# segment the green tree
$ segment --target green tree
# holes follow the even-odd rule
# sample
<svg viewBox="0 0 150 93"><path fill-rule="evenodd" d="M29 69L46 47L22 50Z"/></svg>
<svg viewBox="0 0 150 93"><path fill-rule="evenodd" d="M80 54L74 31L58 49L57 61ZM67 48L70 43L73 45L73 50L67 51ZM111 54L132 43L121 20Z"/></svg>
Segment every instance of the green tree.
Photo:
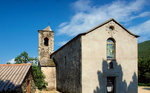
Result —
<svg viewBox="0 0 150 93"><path fill-rule="evenodd" d="M150 40L146 41L143 42L138 44L138 79L139 85L143 85L150 86Z"/></svg>
<svg viewBox="0 0 150 93"><path fill-rule="evenodd" d="M138 75L139 79L138 80L140 85L142 82L142 85L150 85L150 57L140 57L138 63Z"/></svg>
<svg viewBox="0 0 150 93"><path fill-rule="evenodd" d="M45 78L44 74L43 73L40 69L38 65L37 66L38 60L35 56L35 58L31 57L29 57L27 52L24 52L22 53L15 58L15 64L29 63L27 62L32 63L32 69L34 77L35 83L35 84L38 88L38 89L42 90L40 89L45 89L48 83L44 80Z"/></svg>
<svg viewBox="0 0 150 93"><path fill-rule="evenodd" d="M45 89L48 84L44 79L45 79L45 76L40 69L36 64L33 64L32 67L34 77L35 83L35 84L38 88L38 89L42 90L40 89Z"/></svg>
<svg viewBox="0 0 150 93"><path fill-rule="evenodd" d="M9 62L5 63L8 64L12 64Z"/></svg>
<svg viewBox="0 0 150 93"><path fill-rule="evenodd" d="M15 62L17 62L15 64L28 63L28 62L33 63L37 63L38 61L39 60L35 57L36 58L30 57L29 57L27 52L24 52L22 53L15 58Z"/></svg>

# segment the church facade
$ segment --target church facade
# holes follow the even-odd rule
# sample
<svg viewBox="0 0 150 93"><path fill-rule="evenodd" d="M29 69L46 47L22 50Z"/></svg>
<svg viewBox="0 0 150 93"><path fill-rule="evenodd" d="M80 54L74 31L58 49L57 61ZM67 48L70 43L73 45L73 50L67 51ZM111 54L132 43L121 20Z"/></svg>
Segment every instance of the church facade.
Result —
<svg viewBox="0 0 150 93"><path fill-rule="evenodd" d="M137 59L138 55L137 46L137 40L138 36L130 32L124 27L114 19L111 19L95 27L87 32L79 34L63 46L51 54L50 55L54 62L56 66L56 89L62 92L67 93L137 93Z"/></svg>

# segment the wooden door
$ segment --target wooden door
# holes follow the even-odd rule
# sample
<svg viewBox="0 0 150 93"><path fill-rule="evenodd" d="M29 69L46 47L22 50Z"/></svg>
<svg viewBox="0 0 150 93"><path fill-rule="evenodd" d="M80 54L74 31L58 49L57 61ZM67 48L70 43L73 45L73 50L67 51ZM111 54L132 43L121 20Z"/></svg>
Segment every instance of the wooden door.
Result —
<svg viewBox="0 0 150 93"><path fill-rule="evenodd" d="M107 93L111 93L115 93L115 77L107 77L107 87L112 87L112 91L110 91L108 92L108 89L107 92Z"/></svg>
<svg viewBox="0 0 150 93"><path fill-rule="evenodd" d="M31 88L30 84L30 80L28 80L27 83L27 93L30 93L30 86Z"/></svg>

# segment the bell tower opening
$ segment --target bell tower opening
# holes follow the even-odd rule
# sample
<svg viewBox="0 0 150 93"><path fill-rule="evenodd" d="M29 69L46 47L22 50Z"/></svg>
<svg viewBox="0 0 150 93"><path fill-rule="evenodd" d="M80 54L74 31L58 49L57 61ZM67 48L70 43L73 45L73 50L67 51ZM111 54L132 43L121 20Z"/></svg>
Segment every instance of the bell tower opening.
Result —
<svg viewBox="0 0 150 93"><path fill-rule="evenodd" d="M46 36L46 38L44 38L44 45L46 46L50 45L48 44L49 40Z"/></svg>

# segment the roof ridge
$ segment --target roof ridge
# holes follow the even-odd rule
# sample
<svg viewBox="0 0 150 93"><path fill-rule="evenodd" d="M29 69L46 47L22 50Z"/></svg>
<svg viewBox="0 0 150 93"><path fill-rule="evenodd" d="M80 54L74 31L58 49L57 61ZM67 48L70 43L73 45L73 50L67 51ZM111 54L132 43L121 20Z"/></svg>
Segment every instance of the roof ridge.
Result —
<svg viewBox="0 0 150 93"><path fill-rule="evenodd" d="M113 18L110 18L110 19L102 23L97 26L96 26L89 30L83 33L85 33L86 34L93 31L94 30L106 24L111 21L113 21L123 28L125 30L130 34L136 37L140 37L139 36L134 34L128 30L121 24Z"/></svg>
<svg viewBox="0 0 150 93"><path fill-rule="evenodd" d="M50 55L52 58L52 55L59 51L60 50L65 46L71 42L75 39L80 36L85 35L89 33L102 26L106 24L111 21L113 21L120 26L126 31L130 34L136 37L136 38L140 36L134 34L126 29L126 28L113 18L110 18L110 19L102 23L97 26L96 26L89 30L85 32L81 33L77 35L73 38L70 40L65 44L59 48Z"/></svg>
<svg viewBox="0 0 150 93"><path fill-rule="evenodd" d="M42 30L52 31L51 27L49 26L47 26L47 27Z"/></svg>
<svg viewBox="0 0 150 93"><path fill-rule="evenodd" d="M31 65L31 63L24 63L22 64L0 64L0 66L14 66L27 65Z"/></svg>

